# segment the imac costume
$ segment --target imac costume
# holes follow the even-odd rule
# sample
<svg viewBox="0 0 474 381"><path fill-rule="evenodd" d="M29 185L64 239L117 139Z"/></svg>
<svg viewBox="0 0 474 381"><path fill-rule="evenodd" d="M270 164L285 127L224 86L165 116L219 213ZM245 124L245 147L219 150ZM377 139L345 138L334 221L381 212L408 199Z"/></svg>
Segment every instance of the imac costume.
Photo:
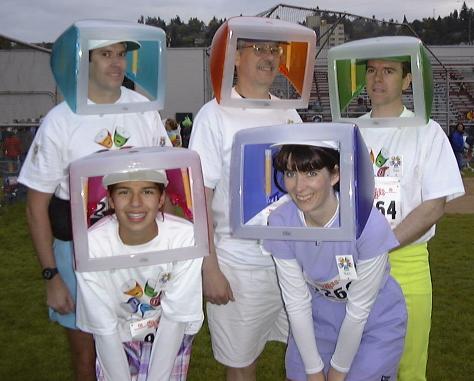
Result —
<svg viewBox="0 0 474 381"><path fill-rule="evenodd" d="M173 262L164 264L121 269L113 271L104 271L76 273L78 285L77 324L80 329L95 335L116 335L124 345L122 352L127 355L131 375L147 374L148 368L135 364L149 364L152 351L152 343L155 336L163 340L162 331L171 322L185 322L184 337L178 335L167 338L166 342L160 342L158 350L162 352L161 360L165 363L174 362L171 379L184 380L188 369L193 337L198 332L203 320L201 281L201 266L202 258ZM89 237L91 255L98 258L125 251L130 254L146 251L156 251L192 245L193 236L191 223L178 217L166 214L155 219L160 233L151 241L142 245L128 246L123 243L118 234L118 224L115 216L105 217L91 228ZM124 356L114 357L116 352L112 350L98 353L98 378L105 377L103 364L105 355L121 369L128 364L120 360ZM179 350L176 357L169 349L177 346ZM141 323L146 323L148 329L138 328Z"/></svg>
<svg viewBox="0 0 474 381"><path fill-rule="evenodd" d="M193 151L167 147L144 147L127 150L102 152L90 155L71 164L71 197L75 252L76 275L78 283L77 324L81 329L94 335L97 351L97 375L99 380L118 380L125 379L140 380L165 380L182 381L186 379L190 358L193 337L199 330L203 321L201 275L202 257L208 254L208 238L204 191L198 155ZM172 168L188 173L188 191L194 219L193 223L182 218L159 211L155 218L156 234L153 238L133 245L125 242L131 231L138 233L138 228L149 229L149 213L164 200L163 193L174 179L166 177ZM103 218L87 230L86 208L88 195L88 178L99 176L114 203L115 211ZM155 188L138 188L135 195L130 184L136 181L158 183Z"/></svg>
<svg viewBox="0 0 474 381"><path fill-rule="evenodd" d="M429 118L431 110L432 74L427 52L419 39L408 37L382 37L351 42L330 50L328 58L330 85L331 108L334 121L345 121L344 108L355 98L363 94L365 66L368 59L393 60L400 62L410 62L412 78L412 94L398 118L372 118L369 113L354 121L360 128L372 159L375 179L375 195L374 204L385 216L393 228L403 221L412 211L425 201L444 197L449 201L464 194L464 189L448 139L439 124ZM409 245L390 253L391 273L401 286L407 302L408 316L407 336L405 342L405 349L398 376L400 381L418 381L425 380L429 333L431 322L432 292L427 243L435 233L434 225L424 235Z"/></svg>
<svg viewBox="0 0 474 381"><path fill-rule="evenodd" d="M215 98L203 106L195 118L189 148L198 152L201 158L205 187L214 190L211 208L215 225L214 240L219 266L229 282L236 300L225 305L207 304L207 313L215 358L224 365L239 368L252 364L260 354L268 340L287 341L287 323L272 260L262 255L261 248L256 240L237 239L232 237L229 224L230 192L230 159L232 142L235 132L253 127L298 123L301 119L294 108L307 106L314 65L315 33L308 28L278 20L254 17L236 17L230 19L219 28L214 37L211 45L210 72ZM273 84L280 79L288 93L270 89L270 99L248 99L238 94L233 83L235 58L239 41L245 41L248 47L260 43L278 43L280 50L279 74Z"/></svg>
<svg viewBox="0 0 474 381"><path fill-rule="evenodd" d="M406 322L405 302L400 287L390 275L388 252L398 245L389 225L373 206L374 183L369 155L359 131L353 124L305 124L297 126L299 133L297 137L289 126L274 126L241 131L235 135L232 156L232 205L231 218L234 234L241 236L253 236L257 234L263 238L265 253L272 255L275 260L278 276L291 326L285 364L287 377L292 380L307 380L307 374L323 371L326 375L330 366L347 374L346 381L374 381L396 378L399 361L403 351ZM290 197L280 195L268 215L268 224L253 226L250 216L265 206L264 175L259 169L259 161L263 162L266 150L271 150L271 156L275 157L282 145L308 145L336 149L339 153L339 189L336 193L338 205L332 217L324 227L307 226L304 215ZM279 176L283 174L274 170L273 180L283 192L284 182ZM243 185L249 180L256 184L249 192ZM254 211L247 218L248 210ZM254 163L251 168L246 162Z"/></svg>
<svg viewBox="0 0 474 381"><path fill-rule="evenodd" d="M165 61L164 52L165 43L164 32L159 29L130 23L109 21L81 21L74 24L61 35L54 44L51 59L51 65L57 84L66 100L53 108L45 117L34 139L20 174L19 181L31 189L41 192L54 194L50 207L50 218L53 225L55 258L58 270L74 298L76 294L76 283L73 271L73 252L70 219L68 168L72 161L101 150L112 150L136 146L156 146L170 143L155 104L150 103L149 98L121 86L121 96L115 104L93 104L87 97L89 47L98 46L97 42L107 39L108 43L126 42L129 56L134 55L140 57L148 48L160 46L160 50L154 52L155 61L148 61L148 65L157 69ZM75 314L60 315L50 308L50 317L68 328L75 329ZM102 209L104 192L97 200L97 209ZM163 91L155 91L154 97L162 102ZM136 80L137 86L144 82ZM135 72L139 75L138 65Z"/></svg>

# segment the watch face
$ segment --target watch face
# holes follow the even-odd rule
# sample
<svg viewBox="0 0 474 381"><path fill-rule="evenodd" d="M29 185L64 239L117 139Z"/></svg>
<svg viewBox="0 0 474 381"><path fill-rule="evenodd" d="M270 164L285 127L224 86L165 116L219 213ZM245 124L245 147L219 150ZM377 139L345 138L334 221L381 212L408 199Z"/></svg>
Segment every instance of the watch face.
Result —
<svg viewBox="0 0 474 381"><path fill-rule="evenodd" d="M42 275L44 279L49 280L53 278L58 272L57 268L46 268L42 271Z"/></svg>

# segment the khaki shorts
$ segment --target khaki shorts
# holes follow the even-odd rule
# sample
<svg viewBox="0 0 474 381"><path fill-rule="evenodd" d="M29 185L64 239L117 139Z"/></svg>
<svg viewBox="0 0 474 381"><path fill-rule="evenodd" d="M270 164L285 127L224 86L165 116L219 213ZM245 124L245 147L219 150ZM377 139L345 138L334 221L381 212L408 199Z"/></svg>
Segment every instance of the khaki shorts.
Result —
<svg viewBox="0 0 474 381"><path fill-rule="evenodd" d="M288 322L274 268L251 270L235 270L224 264L220 264L220 268L229 282L232 289L235 301L222 305L207 303L207 313L208 323L211 335L212 346L215 359L227 367L241 368L251 365L258 357L263 350L267 341L273 340L280 341L286 344L288 336Z"/></svg>

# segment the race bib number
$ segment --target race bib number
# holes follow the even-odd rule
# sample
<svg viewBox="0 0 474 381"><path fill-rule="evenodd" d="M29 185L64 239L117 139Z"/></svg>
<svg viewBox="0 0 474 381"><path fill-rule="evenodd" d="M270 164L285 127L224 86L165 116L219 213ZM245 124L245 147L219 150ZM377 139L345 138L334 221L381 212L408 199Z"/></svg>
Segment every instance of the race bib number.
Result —
<svg viewBox="0 0 474 381"><path fill-rule="evenodd" d="M152 342L154 341L155 333L157 329L160 317L160 314L149 318L131 322L130 325L130 330L133 341L139 341Z"/></svg>
<svg viewBox="0 0 474 381"><path fill-rule="evenodd" d="M375 177L374 205L386 218L392 229L401 222L402 218L401 203L401 192L400 179L396 177Z"/></svg>
<svg viewBox="0 0 474 381"><path fill-rule="evenodd" d="M316 282L311 279L305 274L305 279L308 284L315 292L320 293L324 297L333 301L340 302L346 302L349 288L352 281L346 280L342 280L337 276L331 280L326 282Z"/></svg>

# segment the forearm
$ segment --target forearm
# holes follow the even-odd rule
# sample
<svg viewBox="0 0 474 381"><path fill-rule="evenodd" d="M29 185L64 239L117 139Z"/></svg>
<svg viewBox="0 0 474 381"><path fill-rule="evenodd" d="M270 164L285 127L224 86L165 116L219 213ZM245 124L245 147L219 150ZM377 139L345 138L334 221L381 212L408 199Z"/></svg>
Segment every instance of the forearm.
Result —
<svg viewBox="0 0 474 381"><path fill-rule="evenodd" d="M366 322L366 320L356 319L346 314L346 316L341 326L335 351L330 363L333 368L339 372L344 373L348 373L353 360L359 348Z"/></svg>
<svg viewBox="0 0 474 381"><path fill-rule="evenodd" d="M209 256L203 259L203 267L211 265L217 265L217 257L215 249L214 240L214 222L213 218L212 205L214 190L206 187L205 190L205 196L207 212L208 233L209 249Z"/></svg>
<svg viewBox="0 0 474 381"><path fill-rule="evenodd" d="M428 231L443 215L446 201L446 197L439 198L425 201L409 213L394 230L395 235L400 244L399 248L403 247L415 241Z"/></svg>
<svg viewBox="0 0 474 381"><path fill-rule="evenodd" d="M317 374L323 370L324 364L321 358L318 350L314 331L311 300L311 296L299 265L295 260L286 260L275 258L275 262L280 286L288 315L291 329L293 337L304 364L306 374Z"/></svg>
<svg viewBox="0 0 474 381"><path fill-rule="evenodd" d="M228 281L220 269L214 244L214 222L213 222L211 205L214 191L209 188L205 188L208 217L209 241L209 255L203 259L202 270L203 293L208 302L216 304L224 304L234 300L232 290Z"/></svg>
<svg viewBox="0 0 474 381"><path fill-rule="evenodd" d="M43 268L48 267L56 267L55 261L52 248L53 239L48 212L49 201L53 195L36 191L29 189L27 196L27 207L26 211L27 215L27 220L32 241L40 264Z"/></svg>
<svg viewBox="0 0 474 381"><path fill-rule="evenodd" d="M111 335L94 335L97 355L98 360L103 372L106 381L130 381L131 379L130 371L127 359L123 345L118 334Z"/></svg>
<svg viewBox="0 0 474 381"><path fill-rule="evenodd" d="M168 380L172 372L175 360L183 340L186 323L172 321L163 316L162 315L156 334L151 355L147 380Z"/></svg>
<svg viewBox="0 0 474 381"><path fill-rule="evenodd" d="M202 266L204 277L207 272L211 272L219 269L216 251L214 243L214 222L213 218L212 205L214 190L206 187L205 189L205 193L207 212L208 231L209 251L209 255L203 258L203 264Z"/></svg>
<svg viewBox="0 0 474 381"><path fill-rule="evenodd" d="M48 212L48 207L52 194L39 192L29 189L27 197L27 220L34 247L39 261L42 268L52 268L56 267L56 263L52 247L53 239ZM47 305L61 314L69 313L74 311L74 301L66 285L61 277L61 274L57 274L51 279L46 281L47 299Z"/></svg>
<svg viewBox="0 0 474 381"><path fill-rule="evenodd" d="M366 322L378 295L382 282L385 277L385 273L388 260L388 256L386 253L372 259L359 261L357 265L358 279L352 281L348 294L348 299L346 305L346 314L339 331L336 347L333 355L331 359L331 366L340 373L347 373L350 369L354 358L358 352L361 340L363 335Z"/></svg>

